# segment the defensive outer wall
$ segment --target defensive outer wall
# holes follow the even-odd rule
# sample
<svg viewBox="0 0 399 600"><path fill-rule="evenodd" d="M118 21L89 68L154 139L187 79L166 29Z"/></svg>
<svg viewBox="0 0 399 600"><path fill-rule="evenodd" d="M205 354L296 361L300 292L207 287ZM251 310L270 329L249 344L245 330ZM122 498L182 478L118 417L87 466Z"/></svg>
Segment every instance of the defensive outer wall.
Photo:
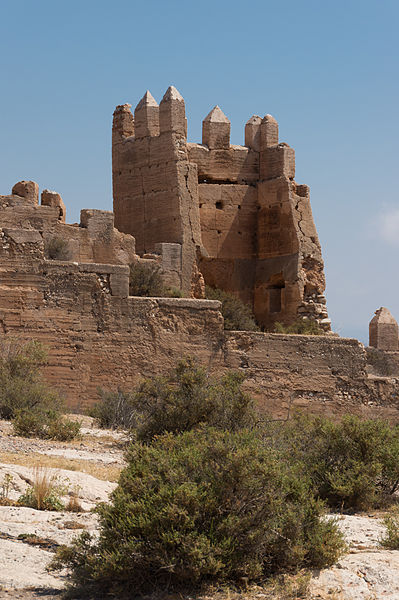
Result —
<svg viewBox="0 0 399 600"><path fill-rule="evenodd" d="M260 406L276 418L286 418L296 406L312 412L345 413L386 416L399 422L399 359L397 331L385 309L380 309L370 329L378 349L367 349L356 340L331 335L319 336L304 336L224 331L219 302L192 298L141 298L129 296L129 263L137 261L158 262L166 279L172 280L181 276L176 260L176 245L173 241L162 243L155 255L137 252L134 238L114 228L114 214L106 211L82 210L80 224L65 224L65 207L60 196L47 190L43 191L40 204L37 183L24 181L15 185L10 195L0 196L0 343L16 338L21 341L40 340L49 348L49 362L44 375L64 396L70 408L82 410L97 400L99 387L109 390L128 389L142 378L171 369L182 356L195 356L214 373L233 368L245 372L247 388L257 396ZM394 350L390 350L393 337L397 342Z"/></svg>

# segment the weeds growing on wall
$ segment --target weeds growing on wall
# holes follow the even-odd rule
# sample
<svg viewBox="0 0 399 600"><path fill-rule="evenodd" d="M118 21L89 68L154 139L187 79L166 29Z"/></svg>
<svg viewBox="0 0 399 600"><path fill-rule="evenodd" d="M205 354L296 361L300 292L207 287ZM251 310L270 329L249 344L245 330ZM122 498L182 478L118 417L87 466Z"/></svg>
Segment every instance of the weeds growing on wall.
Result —
<svg viewBox="0 0 399 600"><path fill-rule="evenodd" d="M206 298L212 300L218 300L222 303L221 312L224 318L224 329L229 330L237 330L258 331L259 329L257 325L251 308L234 295L219 289L206 286Z"/></svg>
<svg viewBox="0 0 399 600"><path fill-rule="evenodd" d="M139 296L156 297L163 296L164 287L161 272L158 265L148 265L138 262L130 265L129 294L132 296Z"/></svg>
<svg viewBox="0 0 399 600"><path fill-rule="evenodd" d="M157 297L163 297L180 298L184 296L183 291L175 287L168 287L164 285L161 270L158 264L146 264L137 262L130 265L129 290L129 294L132 296Z"/></svg>
<svg viewBox="0 0 399 600"><path fill-rule="evenodd" d="M309 319L299 319L292 324L286 326L279 322L275 322L275 333L290 334L313 335L322 335L325 333L321 327L319 326L317 322Z"/></svg>
<svg viewBox="0 0 399 600"><path fill-rule="evenodd" d="M63 238L59 237L52 237L46 241L45 246L45 254L47 258L54 260L69 260L69 251L67 242Z"/></svg>
<svg viewBox="0 0 399 600"><path fill-rule="evenodd" d="M97 420L100 427L127 427L137 439L149 442L154 436L167 432L179 433L193 429L204 424L232 431L251 425L254 421L254 409L253 398L242 389L243 375L237 372L229 372L220 377L210 376L206 369L198 364L192 359L188 358L180 361L175 369L165 376L149 378L140 383L133 391L126 393L120 391L113 393L102 392L102 399L93 409L91 413Z"/></svg>
<svg viewBox="0 0 399 600"><path fill-rule="evenodd" d="M0 418L12 420L16 434L28 437L35 436L49 439L68 440L76 436L79 432L80 426L61 415L62 403L58 394L49 388L42 378L41 370L47 361L47 354L43 345L38 342L21 343L14 339L7 339L2 341L0 349Z"/></svg>
<svg viewBox="0 0 399 600"><path fill-rule="evenodd" d="M372 366L375 372L379 375L387 377L393 375L393 370L388 357L387 356L384 351L379 350L376 348L368 347L370 348L366 348L367 363Z"/></svg>

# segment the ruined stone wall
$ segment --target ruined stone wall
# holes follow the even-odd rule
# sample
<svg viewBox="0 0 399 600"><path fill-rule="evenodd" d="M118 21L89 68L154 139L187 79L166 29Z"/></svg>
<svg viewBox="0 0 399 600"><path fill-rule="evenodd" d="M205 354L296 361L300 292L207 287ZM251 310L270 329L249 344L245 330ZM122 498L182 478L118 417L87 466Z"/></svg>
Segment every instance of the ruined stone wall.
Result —
<svg viewBox="0 0 399 600"><path fill-rule="evenodd" d="M112 212L86 209L81 211L81 219L80 224L69 225L60 219L59 208L30 202L24 197L13 194L0 196L0 225L4 234L10 236L33 236L42 242L45 255L52 243L61 240L58 252L60 259L80 262L103 262L113 264L128 264L136 259L134 238L119 232L114 227L114 217Z"/></svg>
<svg viewBox="0 0 399 600"><path fill-rule="evenodd" d="M44 242L39 229L3 227L0 238L0 338L34 339L45 343L49 349L49 364L45 371L46 379L63 394L69 407L81 410L97 400L99 387L109 390L129 389L143 377L170 370L182 356L194 356L212 372L222 372L230 368L242 370L246 375L246 386L257 398L262 410L278 418L285 418L296 406L314 412L342 414L348 412L385 416L399 420L399 378L393 372L388 376L370 370L364 347L359 342L331 336L291 336L275 334L242 332L224 332L218 301L177 298L134 298L128 296L128 269L127 265L48 260L44 257Z"/></svg>
<svg viewBox="0 0 399 600"><path fill-rule="evenodd" d="M338 414L352 413L386 416L399 420L399 378L369 377L366 372L366 355L363 347L358 341L329 337L295 336L262 333L224 332L218 302L205 300L138 298L126 297L123 282L127 276L123 266L60 263L56 261L39 261L24 272L20 270L0 274L0 336L40 340L49 347L49 364L45 371L46 377L66 398L69 407L81 410L97 400L99 387L109 390L129 389L143 377L163 373L174 366L181 357L191 355L215 373L231 368L242 370L247 377L246 388L257 397L261 409L277 418L285 418L295 407L310 411Z"/></svg>
<svg viewBox="0 0 399 600"><path fill-rule="evenodd" d="M230 122L217 105L203 120L202 144L186 142L186 124L183 99L175 88L169 88L159 106L148 91L136 107L133 118L129 105L118 106L114 114L113 153L114 208L118 228L135 236L139 254L154 252L157 242L171 242L180 244L182 249L182 289L199 298L203 292L201 274L207 284L233 293L251 306L260 325L268 330L273 330L276 321L289 325L300 317L315 320L327 331L330 327L324 294L325 283L321 250L310 207L309 187L295 184L295 152L287 144L279 143L277 122L268 114L263 119L254 115L245 125L245 146L230 145Z"/></svg>

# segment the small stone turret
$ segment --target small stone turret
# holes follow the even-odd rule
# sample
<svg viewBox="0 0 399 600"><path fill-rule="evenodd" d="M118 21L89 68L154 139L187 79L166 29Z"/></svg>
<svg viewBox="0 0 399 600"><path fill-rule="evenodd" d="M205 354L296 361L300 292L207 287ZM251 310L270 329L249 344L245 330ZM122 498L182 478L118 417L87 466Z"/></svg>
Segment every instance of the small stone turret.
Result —
<svg viewBox="0 0 399 600"><path fill-rule="evenodd" d="M182 96L174 86L170 86L163 97L160 103L159 107L160 133L170 132L175 133L186 139L187 137L187 122L185 114L185 104Z"/></svg>
<svg viewBox="0 0 399 600"><path fill-rule="evenodd" d="M203 120L202 127L202 143L210 149L229 149L230 145L230 129L231 125L229 120L222 111L219 106L216 105Z"/></svg>
<svg viewBox="0 0 399 600"><path fill-rule="evenodd" d="M113 119L113 140L116 140L116 138L124 138L129 137L134 135L134 119L130 109L131 109L131 104L127 104L117 106L114 112Z"/></svg>
<svg viewBox="0 0 399 600"><path fill-rule="evenodd" d="M245 126L245 146L257 152L261 151L260 150L260 134L262 119L258 115L253 115L247 122Z"/></svg>
<svg viewBox="0 0 399 600"><path fill-rule="evenodd" d="M382 350L393 351L399 351L399 331L398 324L388 309L384 307L377 310L369 325L369 345Z"/></svg>
<svg viewBox="0 0 399 600"><path fill-rule="evenodd" d="M159 135L159 106L149 91L147 91L136 107L134 114L134 128L135 138L137 139L149 136L155 136Z"/></svg>

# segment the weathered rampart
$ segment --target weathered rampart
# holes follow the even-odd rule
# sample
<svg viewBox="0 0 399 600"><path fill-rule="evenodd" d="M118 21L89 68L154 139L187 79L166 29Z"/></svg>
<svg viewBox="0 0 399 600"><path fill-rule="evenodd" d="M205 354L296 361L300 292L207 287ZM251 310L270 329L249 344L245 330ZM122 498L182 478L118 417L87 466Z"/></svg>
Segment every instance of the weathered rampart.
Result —
<svg viewBox="0 0 399 600"><path fill-rule="evenodd" d="M397 419L399 412L398 385L399 368L390 371L390 376L380 377L381 360L368 365L364 347L358 341L329 336L293 336L263 333L225 332L218 301L177 298L138 298L128 296L128 265L117 263L119 253L131 251L134 241L107 226L108 235L115 249L107 254L114 263L100 263L86 258L97 259L96 249L103 234L90 233L85 218L96 221L96 212L83 212L83 225L79 227L58 223L54 208L31 205L23 197L1 196L0 201L0 336L40 340L49 347L49 364L45 372L47 378L65 397L70 408L81 409L97 400L99 387L107 389L130 388L142 377L164 372L175 365L181 356L194 355L214 373L231 368L243 370L247 376L246 385L258 398L263 409L278 417L284 417L296 406L315 412L341 413L349 411L367 414L383 414ZM65 261L45 258L45 238L56 233L74 241L83 260ZM392 365L398 365L397 353L389 354ZM380 350L385 365L388 353ZM102 223L103 214L98 213L98 222Z"/></svg>

